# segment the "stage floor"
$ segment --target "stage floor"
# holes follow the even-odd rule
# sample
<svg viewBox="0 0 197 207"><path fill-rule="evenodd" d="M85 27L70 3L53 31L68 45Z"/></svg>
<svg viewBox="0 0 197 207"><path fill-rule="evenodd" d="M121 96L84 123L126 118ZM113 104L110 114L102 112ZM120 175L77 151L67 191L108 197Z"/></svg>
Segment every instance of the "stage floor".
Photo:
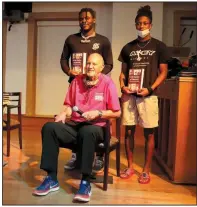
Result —
<svg viewBox="0 0 197 207"><path fill-rule="evenodd" d="M60 185L60 191L50 193L46 196L38 197L32 195L33 189L38 186L44 177L45 173L39 169L41 150L41 140L40 131L42 124L47 120L36 118L27 119L26 117L23 121L23 150L19 149L17 130L11 133L11 151L9 159L5 156L6 150L6 133L3 133L3 159L9 162L3 169L2 189L3 193L2 199L3 205L78 205L72 202L73 196L79 187L80 177L78 171L64 171L64 164L70 159L71 155L70 150L64 149L60 149L58 169L58 178ZM150 205L155 204L153 205L188 204L196 204L196 186L188 185L180 185L172 184L165 173L161 170L154 158L153 160L151 172L151 183L146 185L139 184L137 180L138 175L142 170L144 159L144 141L141 128L137 128L135 143L136 143L134 158L134 167L137 173L128 180L123 180L117 177L116 178L115 163L115 152L111 153L110 160L110 175L113 175L114 184L108 184L108 191L102 191L102 184L92 184L92 193L91 200L88 204L92 205L96 204L99 205L117 205L115 204L124 205ZM125 168L127 163L124 151L124 145L122 141L121 148L121 169Z"/></svg>

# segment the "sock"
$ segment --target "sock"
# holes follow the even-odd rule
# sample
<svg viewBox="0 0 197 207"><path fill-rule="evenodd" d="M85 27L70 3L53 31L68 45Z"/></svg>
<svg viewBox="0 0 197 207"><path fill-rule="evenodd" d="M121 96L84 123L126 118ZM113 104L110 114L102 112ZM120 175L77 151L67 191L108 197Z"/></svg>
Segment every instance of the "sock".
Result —
<svg viewBox="0 0 197 207"><path fill-rule="evenodd" d="M53 172L48 172L48 176L50 176L51 177L53 181L57 181L57 173Z"/></svg>
<svg viewBox="0 0 197 207"><path fill-rule="evenodd" d="M96 154L97 157L103 157L104 155L104 153L98 152Z"/></svg>
<svg viewBox="0 0 197 207"><path fill-rule="evenodd" d="M90 183L90 175L88 174L82 174L82 180L84 180Z"/></svg>

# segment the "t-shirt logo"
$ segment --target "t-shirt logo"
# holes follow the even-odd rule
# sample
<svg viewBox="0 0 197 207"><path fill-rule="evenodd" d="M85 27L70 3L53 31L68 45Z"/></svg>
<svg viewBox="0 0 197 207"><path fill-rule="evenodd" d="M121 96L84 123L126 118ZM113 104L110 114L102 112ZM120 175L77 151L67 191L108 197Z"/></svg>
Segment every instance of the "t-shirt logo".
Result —
<svg viewBox="0 0 197 207"><path fill-rule="evenodd" d="M156 52L153 50L135 50L137 51L132 51L130 54L131 59L134 60L141 61L143 59L144 60L149 59L147 58L151 56Z"/></svg>
<svg viewBox="0 0 197 207"><path fill-rule="evenodd" d="M104 97L103 93L96 93L95 96L95 100L99 101L103 101Z"/></svg>
<svg viewBox="0 0 197 207"><path fill-rule="evenodd" d="M100 43L94 43L92 49L95 50L99 49L99 47Z"/></svg>
<svg viewBox="0 0 197 207"><path fill-rule="evenodd" d="M137 61L140 61L142 58L139 56L138 55Z"/></svg>

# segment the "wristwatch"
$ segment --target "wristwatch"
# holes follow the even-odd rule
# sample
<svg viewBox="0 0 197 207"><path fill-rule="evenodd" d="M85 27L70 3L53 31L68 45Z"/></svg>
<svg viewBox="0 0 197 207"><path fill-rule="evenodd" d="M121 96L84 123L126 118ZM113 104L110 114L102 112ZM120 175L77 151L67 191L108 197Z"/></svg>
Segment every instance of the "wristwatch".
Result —
<svg viewBox="0 0 197 207"><path fill-rule="evenodd" d="M98 110L99 116L100 117L102 117L103 114L101 110Z"/></svg>
<svg viewBox="0 0 197 207"><path fill-rule="evenodd" d="M150 96L153 92L153 89L151 87L147 87L149 94Z"/></svg>

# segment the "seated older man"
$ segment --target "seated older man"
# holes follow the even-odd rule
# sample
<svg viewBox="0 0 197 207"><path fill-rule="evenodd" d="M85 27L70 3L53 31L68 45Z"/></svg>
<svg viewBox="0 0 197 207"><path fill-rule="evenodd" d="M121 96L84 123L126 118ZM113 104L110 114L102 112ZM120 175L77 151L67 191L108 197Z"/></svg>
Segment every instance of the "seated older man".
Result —
<svg viewBox="0 0 197 207"><path fill-rule="evenodd" d="M59 148L60 146L72 143L77 143L77 145L81 154L81 168L82 178L79 189L74 198L75 200L87 202L90 200L91 190L90 179L94 158L96 144L104 138L103 129L106 123L105 119L115 118L119 117L121 113L116 87L111 78L101 73L104 67L104 62L102 56L96 53L92 53L88 58L86 66L86 74L80 75L74 79L69 88L64 103L63 111L55 118L55 122L49 122L44 125L42 129L42 155L40 168L46 171L47 175L42 184L34 190L33 194L40 195L46 195L50 192L58 190L59 186L57 178L57 171ZM71 110L75 105L82 111L81 115L78 113ZM70 116L70 121L65 121Z"/></svg>

